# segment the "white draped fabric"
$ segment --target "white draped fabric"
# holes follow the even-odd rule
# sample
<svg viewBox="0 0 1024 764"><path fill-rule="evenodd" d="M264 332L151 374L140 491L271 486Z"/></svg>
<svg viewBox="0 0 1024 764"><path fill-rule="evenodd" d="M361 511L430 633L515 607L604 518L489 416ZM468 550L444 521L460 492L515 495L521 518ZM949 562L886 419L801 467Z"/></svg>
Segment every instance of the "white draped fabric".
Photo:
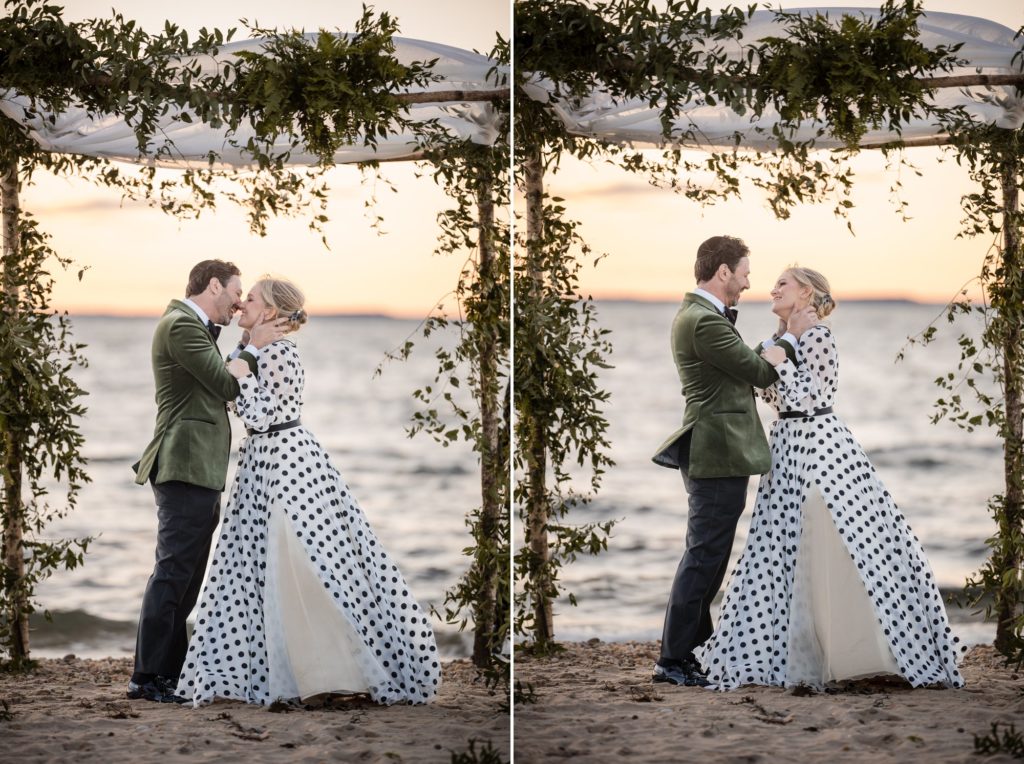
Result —
<svg viewBox="0 0 1024 764"><path fill-rule="evenodd" d="M83 109L73 109L60 115L26 115L27 100L10 90L0 98L0 112L28 126L34 139L47 150L174 167L204 166L211 151L218 155L217 167L247 167L252 159L234 146L244 145L251 132L241 131L229 140L224 130L175 121L171 113L162 121L150 155L140 156L130 127L119 117L89 114ZM596 91L575 104L552 97L553 84L538 75L525 84L526 96L549 104L571 133L644 147L664 145L659 109L641 101L616 101L606 92ZM1019 73L1022 67L1012 59L1020 50L1012 29L985 19L948 13L928 13L918 22L924 46L963 44L957 55L967 62L950 72L934 72L938 75ZM770 110L755 121L724 106L707 106L695 101L685 106L675 125L680 145L696 148L734 145L738 133L745 148L774 149L769 130L778 117ZM396 57L404 63L437 58L434 72L442 77L424 90L493 90L496 81L486 78L494 63L483 55L431 42L396 37ZM1024 103L1013 86L948 88L935 91L934 102L942 106L963 105L976 120L1012 130L1024 126ZM451 133L488 146L498 139L500 128L490 102L412 105L409 112L414 120L436 119ZM355 144L336 153L335 162L343 163L414 158L414 136L400 133L381 138L376 149ZM936 136L940 128L923 117L903 126L901 135L886 129L869 131L863 144ZM783 31L772 12L756 11L744 32L744 45ZM800 8L799 13L824 13L837 20L845 13L877 18L877 8ZM260 39L222 45L218 59L227 60L240 50L261 50ZM803 125L795 139L813 137L822 124L813 122ZM313 164L315 157L298 152L291 154L290 165ZM836 147L840 143L826 134L816 141L820 148ZM731 43L733 56L743 54L739 43ZM203 65L211 71L217 62L208 56ZM159 150L172 145L172 154L165 157Z"/></svg>
<svg viewBox="0 0 1024 764"><path fill-rule="evenodd" d="M248 167L252 161L251 156L235 147L244 146L253 133L251 128L240 130L229 137L226 130L212 128L196 120L191 124L175 120L178 111L169 112L160 122L148 156L140 156L135 136L129 124L118 116L89 114L85 109L75 108L57 115L52 123L48 114L27 115L28 100L11 90L0 96L0 113L26 125L37 142L48 151L105 157L109 159L168 167L206 166L210 152L219 155L215 167ZM445 90L491 91L497 87L493 74L490 80L486 75L495 65L493 60L472 52L432 42L394 37L397 58L402 64L438 59L432 70L441 80L407 92L433 92ZM487 146L497 141L499 130L495 110L489 102L416 104L409 107L410 119L422 122L435 119L452 134ZM416 148L413 135L399 132L378 139L376 149L359 145L346 146L334 156L337 163L355 163L373 160L393 160L413 158ZM199 57L205 73L214 73L218 65L233 59L239 51L261 51L262 40L248 40L222 45L216 58L209 56ZM312 165L317 160L312 154L292 152L289 165ZM283 141L274 149L287 150L288 144ZM313 41L317 34L311 33L306 36ZM507 69L499 69L499 74L508 74Z"/></svg>
<svg viewBox="0 0 1024 764"><path fill-rule="evenodd" d="M644 101L615 101L607 92L595 92L578 103L552 99L553 84L538 76L526 86L528 95L536 100L548 103L571 133L644 147L663 145L660 110ZM1019 74L1022 66L1011 59L1022 49L1010 28L984 19L948 13L928 13L918 21L921 43L930 48L942 45L963 44L957 55L968 63L949 72L934 72L935 76L975 74ZM734 145L736 133L741 135L743 148L774 149L769 130L779 116L772 110L755 121L724 106L709 106L690 102L673 125L681 137L692 131L695 137L683 137L678 145L696 148ZM941 106L963 105L977 121L1015 130L1024 124L1024 100L1017 96L1013 86L997 87L948 88L936 91L933 102ZM781 35L784 30L770 11L757 11L744 30L743 42L748 45L765 37ZM845 14L877 18L878 9L844 7L797 9L801 13L822 13L837 21ZM938 126L920 117L901 128L903 139L930 137L939 134ZM864 137L862 143L869 145L895 140L902 136L888 130L873 130ZM795 137L800 140L809 139L821 128L821 123L806 123ZM817 146L828 148L839 146L840 142L827 135L815 141ZM738 58L741 54L740 44L732 43L725 49Z"/></svg>

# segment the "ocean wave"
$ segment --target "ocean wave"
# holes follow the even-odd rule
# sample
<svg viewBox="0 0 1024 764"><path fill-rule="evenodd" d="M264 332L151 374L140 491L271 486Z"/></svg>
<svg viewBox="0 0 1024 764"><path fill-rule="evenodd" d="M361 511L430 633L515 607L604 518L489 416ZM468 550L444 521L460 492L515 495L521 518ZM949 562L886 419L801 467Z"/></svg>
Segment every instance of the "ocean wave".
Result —
<svg viewBox="0 0 1024 764"><path fill-rule="evenodd" d="M467 467L460 464L450 464L442 465L421 463L406 472L406 474L423 475L467 475L472 473Z"/></svg>
<svg viewBox="0 0 1024 764"><path fill-rule="evenodd" d="M86 453L86 458L89 464L121 463L127 466L131 465L139 459L141 452L137 453L134 452L130 454L123 453L115 454L90 454Z"/></svg>
<svg viewBox="0 0 1024 764"><path fill-rule="evenodd" d="M30 619L31 646L41 654L51 656L69 653L92 656L125 654L133 652L138 622L105 618L81 609L50 611L50 620L41 612L33 613ZM472 637L470 631L459 631L457 627L435 623L435 635L440 654L447 659L465 657L470 654Z"/></svg>
<svg viewBox="0 0 1024 764"><path fill-rule="evenodd" d="M115 642L134 641L137 626L136 622L110 619L98 616L81 609L63 611L59 610L50 611L50 620L41 612L33 613L30 619L30 628L32 632L32 645L39 648Z"/></svg>

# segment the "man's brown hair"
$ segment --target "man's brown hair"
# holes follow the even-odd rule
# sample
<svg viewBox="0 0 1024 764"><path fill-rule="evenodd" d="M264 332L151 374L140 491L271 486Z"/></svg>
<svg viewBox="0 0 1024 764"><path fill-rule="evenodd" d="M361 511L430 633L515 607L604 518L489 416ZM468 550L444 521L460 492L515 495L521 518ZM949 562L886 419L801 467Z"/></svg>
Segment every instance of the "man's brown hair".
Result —
<svg viewBox="0 0 1024 764"><path fill-rule="evenodd" d="M189 297L204 292L212 278L217 278L224 288L233 276L241 276L241 271L232 263L214 259L202 261L195 265L190 272L185 296Z"/></svg>
<svg viewBox="0 0 1024 764"><path fill-rule="evenodd" d="M749 249L741 239L729 236L714 236L703 242L698 248L694 271L697 282L702 283L711 280L721 265L725 264L731 272L735 272L740 260L749 256Z"/></svg>

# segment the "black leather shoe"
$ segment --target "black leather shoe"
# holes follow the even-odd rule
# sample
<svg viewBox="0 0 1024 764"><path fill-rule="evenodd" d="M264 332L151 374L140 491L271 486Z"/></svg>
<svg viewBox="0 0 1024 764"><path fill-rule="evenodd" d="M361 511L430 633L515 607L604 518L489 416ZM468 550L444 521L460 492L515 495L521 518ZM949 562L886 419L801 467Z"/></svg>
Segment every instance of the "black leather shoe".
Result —
<svg viewBox="0 0 1024 764"><path fill-rule="evenodd" d="M683 659L682 664L684 669L691 674L702 679L707 680L707 673L696 659Z"/></svg>
<svg viewBox="0 0 1024 764"><path fill-rule="evenodd" d="M171 678L163 676L158 676L154 679L154 683L167 695L175 695L178 681L176 678Z"/></svg>
<svg viewBox="0 0 1024 764"><path fill-rule="evenodd" d="M168 679L162 677L158 677L151 681L141 684L129 680L126 696L130 699L142 699L162 703L184 703L188 700L174 694L175 685L171 685Z"/></svg>
<svg viewBox="0 0 1024 764"><path fill-rule="evenodd" d="M652 679L653 683L668 683L680 686L705 687L710 684L705 674L694 664L684 664L677 666L664 666L656 664L654 668Z"/></svg>

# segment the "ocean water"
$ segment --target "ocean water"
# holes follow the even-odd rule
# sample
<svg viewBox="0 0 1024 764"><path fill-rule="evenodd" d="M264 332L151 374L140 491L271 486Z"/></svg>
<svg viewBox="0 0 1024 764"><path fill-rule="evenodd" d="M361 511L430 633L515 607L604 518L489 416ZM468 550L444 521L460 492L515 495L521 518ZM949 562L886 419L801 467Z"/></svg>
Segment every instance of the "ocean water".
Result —
<svg viewBox="0 0 1024 764"><path fill-rule="evenodd" d="M315 434L353 490L377 535L401 568L422 606L441 606L445 590L454 584L467 566L461 551L469 539L463 515L479 504L477 458L468 446L458 443L445 448L422 434L410 440L405 431L415 407L411 392L433 380L433 349L440 337L419 341L409 361L386 363L381 377L374 375L386 352L400 346L415 330L418 322L380 317L314 317L295 337L306 372L303 421ZM152 437L155 412L150 357L151 334L157 319L81 317L73 320L75 339L87 344L88 366L74 375L87 392L88 416L81 422L91 482L82 489L76 511L47 529L51 537L96 535L82 569L57 573L39 587L38 601L54 615L53 623L34 619L33 652L38 656L58 656L73 652L81 656L132 655L141 596L153 565L157 513L150 487L134 485L131 467ZM448 657L468 654L468 636L434 618L440 650ZM219 341L220 348L233 348L241 332L234 326L225 329ZM233 449L245 431L233 420Z"/></svg>
<svg viewBox="0 0 1024 764"><path fill-rule="evenodd" d="M940 306L894 302L841 304L830 318L838 344L840 379L836 410L865 449L925 549L940 586L947 593L957 590L986 557L985 539L995 530L986 508L989 497L1002 490L1001 442L987 429L968 434L948 422L930 424L934 401L940 396L933 379L957 367L957 334L941 320L939 337L931 346L911 348L902 362L896 363L897 353L940 312ZM564 597L555 607L555 638L573 640L597 637L607 640L660 638L664 608L685 538L686 497L679 471L662 468L649 461L654 449L680 424L684 403L669 347L669 329L678 304L607 302L598 304L601 325L612 330L612 368L601 373L599 382L612 393L606 412L615 466L608 470L598 497L589 505L573 512L572 522L618 519L607 553L581 559L562 571L560 578L580 603L573 608ZM767 304L742 302L738 327L749 345L772 334L777 323ZM955 630L969 643L990 642L995 627L968 611L949 607ZM758 481L751 479L746 511L740 522L732 560L742 551ZM758 403L767 428L771 410ZM964 328L977 333L979 325Z"/></svg>
<svg viewBox="0 0 1024 764"><path fill-rule="evenodd" d="M410 440L404 431L415 408L410 392L432 381L434 341L420 342L408 362L385 364L383 376L373 376L386 351L401 345L415 331L417 322L379 317L314 317L296 337L307 374L303 416L353 489L377 534L399 564L421 604L438 606L466 567L464 514L480 502L476 455L463 443L444 448L422 435ZM933 346L911 349L903 363L894 362L901 347L939 313L939 307L901 303L841 304L832 319L839 346L841 371L837 410L863 445L923 544L942 588L951 593L983 562L993 525L986 508L988 498L1002 489L1001 442L987 429L968 434L948 423L930 424L936 376L956 367L956 333L943 328ZM677 305L603 302L598 306L602 325L612 330L614 368L602 372L601 382L613 395L607 410L615 466L606 473L600 495L571 520L618 519L608 552L565 567L560 578L579 600L578 608L563 600L556 605L556 636L560 639L654 639L660 636L662 613L685 534L686 497L678 474L650 463L651 452L679 423L684 406L668 346L668 331ZM77 510L48 529L50 536L97 535L82 569L57 574L39 588L39 601L54 614L54 623L34 622L33 645L35 655L130 656L141 598L153 561L156 521L151 489L135 485L130 467L151 438L155 409L148 348L156 318L75 318L75 339L86 343L89 366L75 375L89 393L83 427L92 482L82 489ZM741 303L739 328L750 343L771 333L775 324L766 304ZM970 643L991 641L995 628L972 613L950 607L955 629ZM468 654L468 636L434 618L440 648L447 657ZM742 547L756 484L754 480L734 550L734 559ZM221 348L232 348L240 333L233 326L222 333ZM236 421L234 445L243 434Z"/></svg>

